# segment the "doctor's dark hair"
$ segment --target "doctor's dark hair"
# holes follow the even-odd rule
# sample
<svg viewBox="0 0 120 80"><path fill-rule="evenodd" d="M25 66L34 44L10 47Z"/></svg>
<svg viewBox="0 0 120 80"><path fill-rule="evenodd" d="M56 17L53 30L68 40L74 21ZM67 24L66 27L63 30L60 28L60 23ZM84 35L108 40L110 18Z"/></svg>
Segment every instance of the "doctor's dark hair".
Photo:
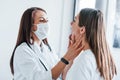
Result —
<svg viewBox="0 0 120 80"><path fill-rule="evenodd" d="M33 15L33 11L38 10L40 10L46 13L46 11L44 9L36 7L32 7L32 8L27 9L23 14L21 19L19 31L16 44L11 57L10 62L10 66L12 74L14 75L14 70L13 63L15 51L16 49L21 43L26 42L26 43L31 49L30 44L32 44L30 40L31 39L31 35L30 32L31 34L31 29L33 25L34 21L33 17L32 17L35 13ZM48 47L50 50L51 52L51 48L48 43L47 38L43 40L43 43L48 46Z"/></svg>
<svg viewBox="0 0 120 80"><path fill-rule="evenodd" d="M99 71L101 75L104 79L105 80L112 80L113 77L116 73L117 75L116 68L116 67L110 52L110 50L107 43L106 38L104 23L103 16L102 12L99 10L98 10L87 8L83 9L82 9L79 14L79 24L77 24L81 27L85 27L86 33L86 40L90 46L91 49L94 54L95 58L96 58L97 68Z"/></svg>

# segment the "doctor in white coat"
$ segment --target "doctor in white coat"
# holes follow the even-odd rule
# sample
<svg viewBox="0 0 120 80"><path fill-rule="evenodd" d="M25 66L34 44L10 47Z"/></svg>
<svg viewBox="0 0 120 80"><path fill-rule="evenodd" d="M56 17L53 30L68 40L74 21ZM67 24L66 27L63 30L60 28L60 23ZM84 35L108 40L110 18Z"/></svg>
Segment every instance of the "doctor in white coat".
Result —
<svg viewBox="0 0 120 80"><path fill-rule="evenodd" d="M74 41L70 40L68 50L64 56L60 59L59 60L56 54L55 55L48 43L47 38L47 34L49 27L47 18L46 11L40 8L34 7L31 8L27 9L23 14L21 20L19 32L15 48L14 49L13 53L11 57L10 63L11 71L14 76L14 80L54 80L63 79L62 77L63 72L67 72L63 70L65 70L66 65L69 65L69 62L74 60L79 54L81 51L83 47L82 43L80 39L82 38L79 36L76 41L72 42ZM61 77L60 75L61 73Z"/></svg>
<svg viewBox="0 0 120 80"><path fill-rule="evenodd" d="M83 36L83 40L82 41L85 45L83 51L77 56L73 62L72 66L67 73L66 80L112 80L112 79L116 73L116 69L115 64L113 60L112 56L109 50L109 48L106 41L104 25L103 19L103 15L101 11L99 10L88 8L84 8L86 9L82 9L79 14L75 17L75 19L72 23L72 34L74 34L76 36L81 35Z"/></svg>

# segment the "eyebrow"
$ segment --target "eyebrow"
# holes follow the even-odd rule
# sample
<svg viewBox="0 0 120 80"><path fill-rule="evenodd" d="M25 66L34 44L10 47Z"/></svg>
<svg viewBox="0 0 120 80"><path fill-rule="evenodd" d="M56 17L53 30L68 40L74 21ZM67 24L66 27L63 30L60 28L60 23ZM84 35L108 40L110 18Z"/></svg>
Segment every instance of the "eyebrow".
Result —
<svg viewBox="0 0 120 80"><path fill-rule="evenodd" d="M48 18L40 17L37 19L43 18L45 20L49 18L47 17Z"/></svg>

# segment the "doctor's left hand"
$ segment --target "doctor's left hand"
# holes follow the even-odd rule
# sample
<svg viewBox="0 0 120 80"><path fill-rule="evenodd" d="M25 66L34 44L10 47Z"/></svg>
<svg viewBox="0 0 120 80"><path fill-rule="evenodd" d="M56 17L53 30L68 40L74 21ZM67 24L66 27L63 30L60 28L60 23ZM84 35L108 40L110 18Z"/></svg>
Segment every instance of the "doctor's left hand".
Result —
<svg viewBox="0 0 120 80"><path fill-rule="evenodd" d="M82 36L77 36L75 40L74 38L70 40L69 41L69 45L68 49L66 53L63 57L62 59L61 57L61 61L59 61L57 65L54 65L56 66L52 68L52 78L56 80L61 73L62 71L64 74L63 75L63 79L65 79L67 71L68 71L72 64L71 62L78 56L84 47L84 44L82 42ZM65 73L64 72L63 70L65 70Z"/></svg>

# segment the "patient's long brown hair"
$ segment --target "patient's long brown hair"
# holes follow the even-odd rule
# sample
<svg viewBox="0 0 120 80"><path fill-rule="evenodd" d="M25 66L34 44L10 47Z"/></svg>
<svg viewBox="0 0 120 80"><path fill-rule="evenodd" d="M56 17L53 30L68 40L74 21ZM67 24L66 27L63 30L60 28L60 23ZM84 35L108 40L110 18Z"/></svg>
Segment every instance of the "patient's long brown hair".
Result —
<svg viewBox="0 0 120 80"><path fill-rule="evenodd" d="M86 40L89 44L91 48L92 52L93 52L96 59L97 67L101 75L104 79L105 80L112 80L113 77L116 73L117 75L116 71L116 67L110 52L110 50L107 43L106 39L105 30L103 18L103 15L101 11L99 10L92 9L88 8L84 8L86 9L82 9L79 14L79 26L85 26L86 32Z"/></svg>
<svg viewBox="0 0 120 80"><path fill-rule="evenodd" d="M19 31L16 44L11 57L10 62L10 66L12 74L14 75L14 69L13 65L14 55L16 49L21 43L26 42L26 43L30 48L30 44L32 44L30 40L31 36L31 34L30 36L32 25L33 27L34 18L32 16L36 13L33 13L33 11L38 10L40 10L46 13L46 11L41 8L36 7L32 7L32 8L27 9L23 14L21 19ZM42 41L47 45L51 52L51 48L48 43L47 38ZM33 41L34 43L34 40Z"/></svg>

